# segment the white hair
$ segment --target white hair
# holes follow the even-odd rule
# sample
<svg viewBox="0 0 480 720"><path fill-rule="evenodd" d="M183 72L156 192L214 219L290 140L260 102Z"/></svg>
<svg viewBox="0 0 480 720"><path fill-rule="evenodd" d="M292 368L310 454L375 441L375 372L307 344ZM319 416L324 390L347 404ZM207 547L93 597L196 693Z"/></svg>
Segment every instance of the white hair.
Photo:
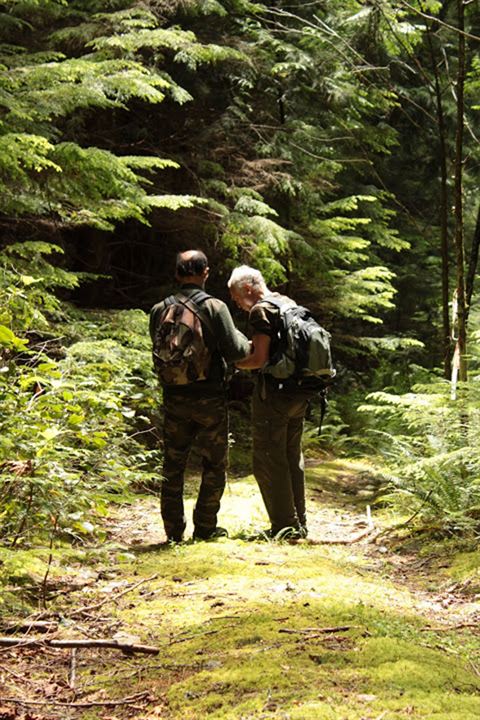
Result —
<svg viewBox="0 0 480 720"><path fill-rule="evenodd" d="M228 287L242 290L245 286L249 285L256 288L260 288L264 290L268 290L262 274L259 270L246 265L242 265L235 268L232 272L229 280L228 281Z"/></svg>

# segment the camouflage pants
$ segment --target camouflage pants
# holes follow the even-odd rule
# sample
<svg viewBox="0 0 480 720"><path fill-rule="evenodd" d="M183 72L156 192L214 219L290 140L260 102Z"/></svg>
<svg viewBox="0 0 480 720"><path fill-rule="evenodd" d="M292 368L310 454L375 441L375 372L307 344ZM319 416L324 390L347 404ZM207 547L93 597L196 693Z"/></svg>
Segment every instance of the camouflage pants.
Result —
<svg viewBox="0 0 480 720"><path fill-rule="evenodd" d="M305 414L307 409L308 401L305 397L286 392L267 385L262 393L257 383L252 398L253 452L253 471L261 492L271 524L272 533L275 534L285 527L295 527L306 526L304 463L301 444Z"/></svg>
<svg viewBox="0 0 480 720"><path fill-rule="evenodd" d="M196 439L202 459L202 477L198 496L193 515L193 520L196 531L207 533L216 527L217 515L225 486L228 448L228 420L225 396L204 397L180 396L172 394L164 398L164 453L163 478L161 492L161 512L167 537L171 539L180 539L186 527L183 498L184 480L184 473L190 451Z"/></svg>

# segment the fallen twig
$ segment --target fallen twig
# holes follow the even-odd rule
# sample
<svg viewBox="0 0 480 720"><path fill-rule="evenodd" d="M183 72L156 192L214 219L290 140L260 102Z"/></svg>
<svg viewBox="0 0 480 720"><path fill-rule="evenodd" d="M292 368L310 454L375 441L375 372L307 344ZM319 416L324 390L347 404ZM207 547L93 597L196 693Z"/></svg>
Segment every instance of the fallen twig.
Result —
<svg viewBox="0 0 480 720"><path fill-rule="evenodd" d="M309 635L314 634L325 634L341 632L345 632L351 629L354 626L336 626L338 627L315 628L294 629L286 628L279 628L278 633L299 634Z"/></svg>
<svg viewBox="0 0 480 720"><path fill-rule="evenodd" d="M41 638L21 639L0 637L0 646L14 647L18 648L35 646L47 646L57 648L89 648L96 647L117 649L127 654L138 652L148 654L158 654L160 650L156 647L138 644L127 643L109 639L99 639L77 640L79 639L64 640Z"/></svg>
<svg viewBox="0 0 480 720"><path fill-rule="evenodd" d="M95 610L101 607L108 602L117 600L129 592L134 590L141 585L157 578L158 574L157 573L147 578L145 578L120 592L108 596L98 603L88 606L84 606L68 613L69 618L77 615L87 613L93 610Z"/></svg>
<svg viewBox="0 0 480 720"><path fill-rule="evenodd" d="M26 619L28 620L23 620L13 621L3 626L0 626L4 633L11 633L23 630L27 632L34 630L40 632L55 632L58 628L58 623L53 621L35 621Z"/></svg>
<svg viewBox="0 0 480 720"><path fill-rule="evenodd" d="M477 677L480 677L480 671L476 665L470 660L468 660L470 667L471 665L472 670Z"/></svg>
<svg viewBox="0 0 480 720"><path fill-rule="evenodd" d="M436 626L432 626L420 628L420 631L424 632L433 631L445 631L461 629L466 628L474 628L478 629L479 627L478 622L467 622L463 623L459 623L454 625Z"/></svg>
<svg viewBox="0 0 480 720"><path fill-rule="evenodd" d="M76 653L77 649L72 647L71 654L71 658L69 678L68 684L71 690L75 690L76 682Z"/></svg>
<svg viewBox="0 0 480 720"><path fill-rule="evenodd" d="M372 528L367 527L366 529L356 535L348 538L332 539L323 539L316 541L308 541L308 544L335 544L346 545L355 543L361 540L366 537L377 538L381 531L372 532Z"/></svg>
<svg viewBox="0 0 480 720"><path fill-rule="evenodd" d="M77 702L70 703L66 702L48 701L37 701L12 698L6 698L0 697L0 702L5 703L12 703L22 705L45 706L50 706L71 708L107 706L113 706L133 704L140 701L150 700L150 694L147 690L142 692L132 695L119 700L101 701Z"/></svg>

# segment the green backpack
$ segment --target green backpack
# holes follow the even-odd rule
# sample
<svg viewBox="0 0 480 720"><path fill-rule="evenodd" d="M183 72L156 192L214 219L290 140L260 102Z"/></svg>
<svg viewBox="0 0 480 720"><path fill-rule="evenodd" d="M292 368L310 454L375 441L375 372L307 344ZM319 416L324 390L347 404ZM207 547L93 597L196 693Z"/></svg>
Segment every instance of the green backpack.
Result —
<svg viewBox="0 0 480 720"><path fill-rule="evenodd" d="M275 353L262 371L280 380L292 380L297 385L314 390L320 390L328 385L337 373L333 367L330 341L331 336L323 327L319 325L309 310L304 307L279 300L273 297L269 296L263 299L276 307L280 310L280 321L277 339L277 347Z"/></svg>

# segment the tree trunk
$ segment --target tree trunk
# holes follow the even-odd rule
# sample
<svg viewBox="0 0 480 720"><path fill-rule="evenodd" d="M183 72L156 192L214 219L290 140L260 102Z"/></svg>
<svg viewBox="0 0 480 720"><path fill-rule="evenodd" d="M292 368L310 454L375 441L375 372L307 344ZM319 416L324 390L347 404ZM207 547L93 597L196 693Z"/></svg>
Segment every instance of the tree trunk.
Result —
<svg viewBox="0 0 480 720"><path fill-rule="evenodd" d="M474 280L478 265L480 245L480 205L479 205L475 230L472 242L468 266L466 281L466 320L467 322L470 309L474 286Z"/></svg>
<svg viewBox="0 0 480 720"><path fill-rule="evenodd" d="M445 121L440 80L437 59L433 43L431 26L426 23L428 41L434 75L435 93L437 112L437 118L439 138L439 155L441 182L440 193L440 246L442 266L442 340L444 367L444 375L448 380L451 376L451 347L449 305L450 298L449 289L449 253L448 220L449 213L448 190L447 147Z"/></svg>
<svg viewBox="0 0 480 720"><path fill-rule="evenodd" d="M465 290L463 204L463 146L464 124L464 95L465 73L465 37L463 33L465 24L464 19L465 11L464 0L458 0L457 4L458 10L458 27L460 31L458 35L458 66L456 91L457 95L457 116L454 196L455 200L455 239L458 316L458 343L459 365L459 381L467 381L467 371L466 352L467 348L466 333L466 301Z"/></svg>

